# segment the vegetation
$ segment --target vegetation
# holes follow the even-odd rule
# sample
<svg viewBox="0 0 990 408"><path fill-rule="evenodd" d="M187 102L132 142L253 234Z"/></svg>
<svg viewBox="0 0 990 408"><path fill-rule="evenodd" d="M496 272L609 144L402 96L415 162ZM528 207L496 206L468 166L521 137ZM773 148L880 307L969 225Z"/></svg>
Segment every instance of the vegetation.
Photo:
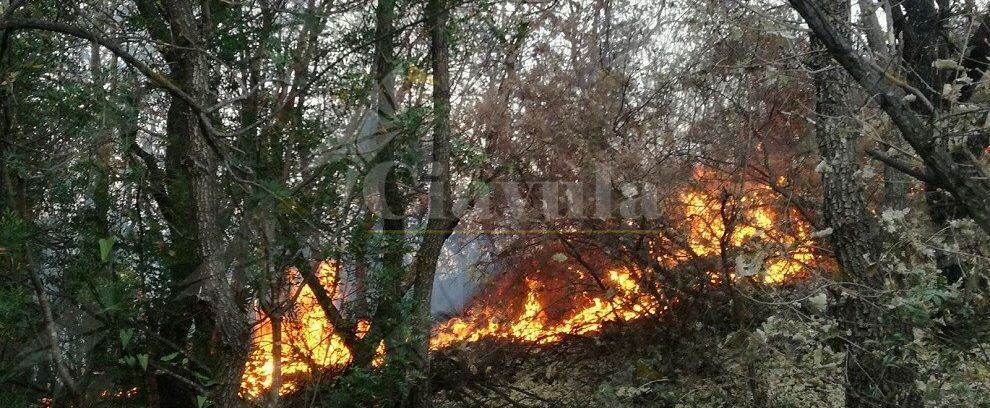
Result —
<svg viewBox="0 0 990 408"><path fill-rule="evenodd" d="M282 0L2 0L0 9L0 405L18 407L615 406L890 407L990 406L990 97L985 72L990 64L990 11L985 4L947 0L638 1Z"/></svg>

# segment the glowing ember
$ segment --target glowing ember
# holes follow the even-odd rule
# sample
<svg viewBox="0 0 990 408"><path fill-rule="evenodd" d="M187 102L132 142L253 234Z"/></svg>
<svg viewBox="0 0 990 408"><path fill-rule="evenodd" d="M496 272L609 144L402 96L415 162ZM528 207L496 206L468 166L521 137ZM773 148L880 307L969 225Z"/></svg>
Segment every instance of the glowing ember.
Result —
<svg viewBox="0 0 990 408"><path fill-rule="evenodd" d="M127 399L135 397L139 393L139 388L135 387L129 388L131 389L117 391L103 390L99 394L101 398Z"/></svg>

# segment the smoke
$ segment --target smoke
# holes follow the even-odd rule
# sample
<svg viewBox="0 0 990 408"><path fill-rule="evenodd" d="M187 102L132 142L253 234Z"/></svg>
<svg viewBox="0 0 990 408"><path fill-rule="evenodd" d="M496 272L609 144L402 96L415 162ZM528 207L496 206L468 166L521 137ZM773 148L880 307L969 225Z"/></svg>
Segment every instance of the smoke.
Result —
<svg viewBox="0 0 990 408"><path fill-rule="evenodd" d="M495 273L491 257L493 241L486 235L468 234L453 234L446 242L438 263L437 275L434 284L431 305L431 314L435 317L442 318L455 314L460 311L486 278Z"/></svg>

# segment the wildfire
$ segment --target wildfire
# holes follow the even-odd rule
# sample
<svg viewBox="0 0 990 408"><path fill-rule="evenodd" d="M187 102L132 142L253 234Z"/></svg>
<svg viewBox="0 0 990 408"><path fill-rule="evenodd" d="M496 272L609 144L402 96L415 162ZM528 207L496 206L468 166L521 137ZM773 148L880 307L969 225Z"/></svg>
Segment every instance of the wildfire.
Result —
<svg viewBox="0 0 990 408"><path fill-rule="evenodd" d="M289 302L291 306L281 317L279 365L281 381L279 393L283 395L297 390L300 380L320 370L345 367L351 360L351 354L340 336L336 334L319 304L311 288L297 280L298 270L289 270L290 281L295 281ZM275 341L272 318L258 309L259 323L252 339L252 347L242 380L241 394L254 399L272 388L275 376ZM322 262L317 269L317 275L321 284L332 294L339 296L337 289L338 265L328 262ZM363 321L358 323L358 335L366 332L369 323ZM383 351L380 346L379 353Z"/></svg>
<svg viewBox="0 0 990 408"><path fill-rule="evenodd" d="M553 344L571 336L597 333L610 323L627 322L662 314L678 299L667 299L643 277L645 272L634 266L599 262L600 269L593 271L576 267L564 254L535 258L531 268L519 268L521 272L502 279L468 307L463 316L449 319L436 327L429 345L434 350L485 339L541 345ZM661 264L673 267L691 257L736 257L733 271L708 271L707 281L718 285L726 274L733 280L754 274L754 279L769 284L781 283L808 270L816 261L807 225L794 213L773 207L773 193L763 186L745 184L746 191L737 195L715 194L700 188L684 189L673 203L685 218L680 247L668 237L658 238L673 249L656 258ZM282 313L279 340L281 344L279 394L286 394L298 389L302 379L323 370L344 368L351 360L351 354L328 321L310 288L296 281L289 303L293 306ZM275 335L271 317L259 310L259 322L242 383L242 395L255 399L272 389L275 376ZM339 300L336 264L325 262L319 266L318 276L322 285ZM359 335L368 329L368 322L359 322ZM696 179L703 179L706 174L696 173ZM384 349L380 345L378 365Z"/></svg>
<svg viewBox="0 0 990 408"><path fill-rule="evenodd" d="M683 251L676 257L682 259L692 256L707 256L717 254L726 249L732 249L740 253L736 256L749 256L760 262L760 280L766 283L781 283L800 273L815 262L814 248L810 239L809 227L794 213L778 214L772 210L770 199L773 195L766 186L754 186L746 194L731 204L738 207L732 216L724 216L722 210L728 200L720 200L712 194L701 190L691 190L680 194L680 202L688 224L687 245L693 254ZM734 217L733 222L727 222L729 217ZM731 226L727 234L727 223ZM781 224L786 224L789 228L783 228ZM669 265L671 259L665 259Z"/></svg>
<svg viewBox="0 0 990 408"><path fill-rule="evenodd" d="M561 319L550 319L546 314L546 309L540 299L541 283L534 279L525 279L527 291L521 314L510 322L499 324L498 317L503 311L499 306L485 307L478 311L472 311L468 317L451 319L437 327L431 339L431 349L445 348L457 343L468 343L487 338L541 344L555 343L570 335L580 335L599 331L605 323L620 321L629 321L658 313L661 309L656 298L645 296L630 269L616 268L607 273L611 291L605 291L600 297L581 292L585 306L572 311Z"/></svg>
<svg viewBox="0 0 990 408"><path fill-rule="evenodd" d="M482 339L494 339L539 344L556 343L568 335L580 335L598 332L608 323L633 321L646 316L660 314L668 308L667 303L676 303L676 298L663 303L661 293L650 294L641 284L642 273L631 266L608 267L603 283L608 287L582 291L567 299L540 300L546 286L539 280L527 277L525 300L515 318L505 321L505 303L496 300L507 297L506 293L498 292L488 295L488 299L478 302L462 317L453 318L438 326L430 343L434 349L448 347L455 344L476 342ZM706 190L695 188L682 191L676 203L686 222L685 248L658 257L659 262L673 267L686 258L718 256L724 251L733 255L741 262L751 262L758 281L770 284L782 283L801 273L816 262L807 227L796 214L773 210L773 192L764 186L746 184L747 190L738 198L722 198ZM545 306L562 301L572 306L567 313L551 317L547 315ZM584 274L569 268L550 275L573 275L575 280L587 280ZM709 271L710 283L721 283L721 275L715 271ZM708 181L709 174L698 171L695 175L697 181ZM729 272L730 279L738 279L739 272Z"/></svg>

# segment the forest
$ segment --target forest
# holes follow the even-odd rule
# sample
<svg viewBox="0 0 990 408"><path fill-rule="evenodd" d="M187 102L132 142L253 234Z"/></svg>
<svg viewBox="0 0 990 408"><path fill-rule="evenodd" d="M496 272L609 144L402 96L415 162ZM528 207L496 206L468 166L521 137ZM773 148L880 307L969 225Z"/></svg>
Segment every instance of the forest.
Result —
<svg viewBox="0 0 990 408"><path fill-rule="evenodd" d="M962 0L0 0L0 407L300 408L305 407L990 407L990 74L990 3Z"/></svg>

